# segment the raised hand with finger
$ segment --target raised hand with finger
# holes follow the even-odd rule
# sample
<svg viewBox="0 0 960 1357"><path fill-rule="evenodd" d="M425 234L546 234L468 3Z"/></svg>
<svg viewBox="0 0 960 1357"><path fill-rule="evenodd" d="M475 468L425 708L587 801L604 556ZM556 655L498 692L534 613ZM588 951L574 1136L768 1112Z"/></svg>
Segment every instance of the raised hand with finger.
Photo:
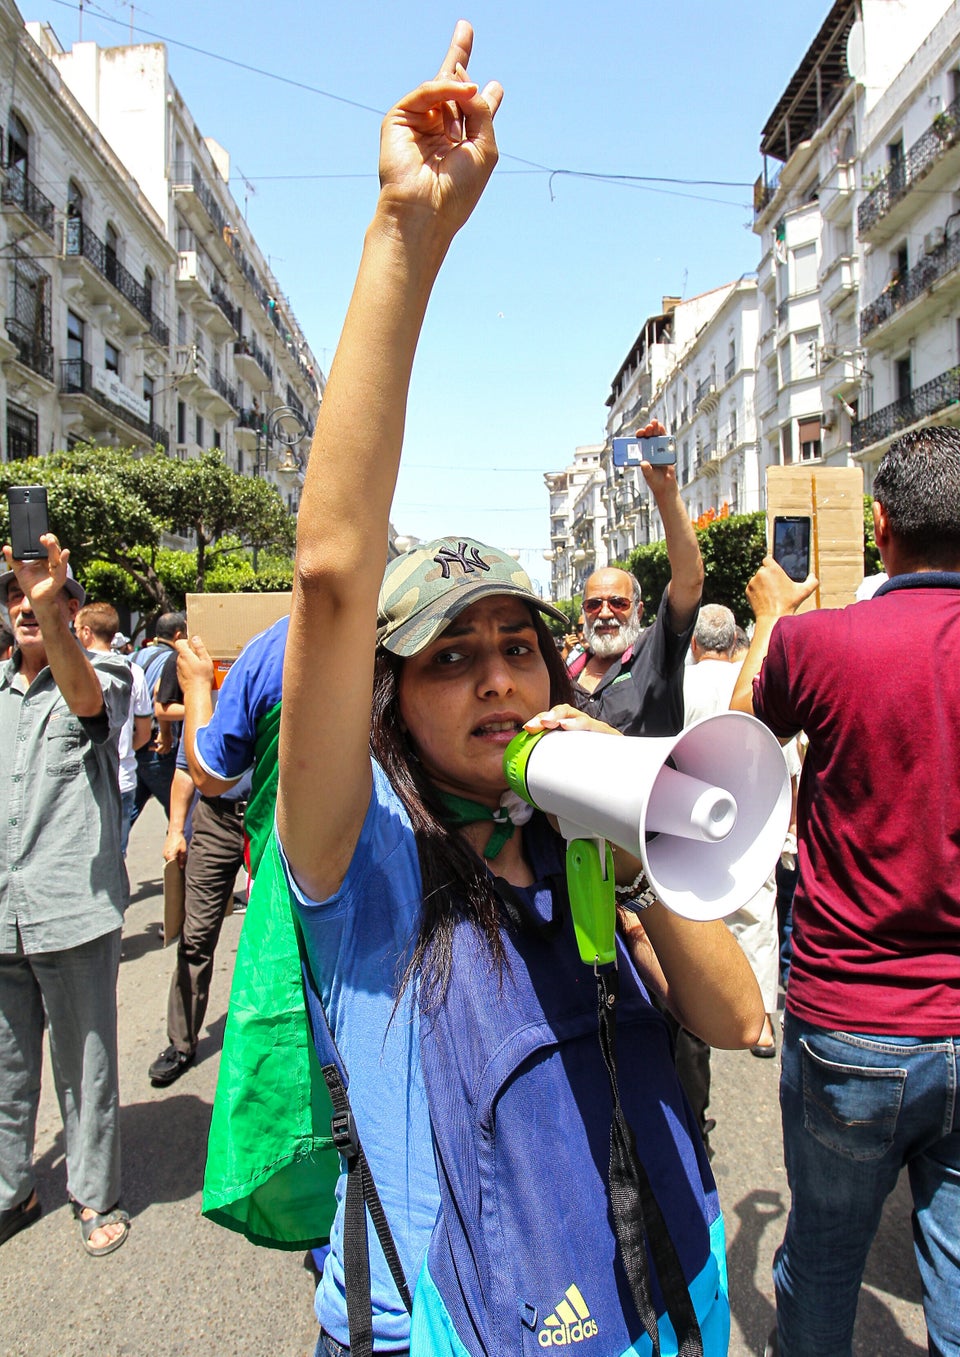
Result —
<svg viewBox="0 0 960 1357"><path fill-rule="evenodd" d="M459 21L437 76L402 98L386 115L381 130L380 157L381 204L401 212L421 207L443 225L451 237L469 217L495 166L498 154L493 129L493 118L503 97L502 87L491 81L481 90L466 74L473 44L473 29L464 21Z"/></svg>

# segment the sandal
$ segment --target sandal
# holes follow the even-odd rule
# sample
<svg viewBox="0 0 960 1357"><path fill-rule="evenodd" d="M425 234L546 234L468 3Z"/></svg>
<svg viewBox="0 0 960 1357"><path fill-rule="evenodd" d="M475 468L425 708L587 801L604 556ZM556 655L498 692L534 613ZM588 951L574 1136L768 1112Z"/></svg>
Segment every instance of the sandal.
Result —
<svg viewBox="0 0 960 1357"><path fill-rule="evenodd" d="M118 1249L125 1243L130 1231L130 1218L128 1213L117 1206L104 1213L94 1215L87 1219L83 1219L82 1212L88 1208L71 1198L71 1206L74 1216L80 1223L83 1246L87 1253L95 1257L102 1257ZM120 1224L124 1227L121 1233L104 1245L95 1246L90 1243L90 1236L96 1230L112 1224Z"/></svg>
<svg viewBox="0 0 960 1357"><path fill-rule="evenodd" d="M0 1212L0 1245L6 1242L16 1234L28 1227L41 1217L42 1208L35 1189L33 1189L27 1199L15 1206Z"/></svg>

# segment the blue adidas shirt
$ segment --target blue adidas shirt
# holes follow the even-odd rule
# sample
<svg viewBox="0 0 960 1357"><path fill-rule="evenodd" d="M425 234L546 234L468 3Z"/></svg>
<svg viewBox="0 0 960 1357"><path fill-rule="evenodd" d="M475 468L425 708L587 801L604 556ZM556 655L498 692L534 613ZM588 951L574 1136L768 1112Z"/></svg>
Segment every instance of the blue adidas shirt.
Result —
<svg viewBox="0 0 960 1357"><path fill-rule="evenodd" d="M321 904L305 898L287 872L313 976L349 1080L349 1095L357 1125L411 1292L423 1264L440 1203L429 1113L420 1063L419 1016L410 990L395 1009L396 990L412 954L418 930L422 887L414 834L405 809L376 763L371 801L347 876L337 894ZM382 1350L404 1349L409 1345L410 1321L389 1272L380 1245L368 1220L375 1343ZM338 1207L331 1234L331 1249L316 1296L316 1313L321 1326L340 1344L349 1345L343 1265L343 1176L337 1188Z"/></svg>

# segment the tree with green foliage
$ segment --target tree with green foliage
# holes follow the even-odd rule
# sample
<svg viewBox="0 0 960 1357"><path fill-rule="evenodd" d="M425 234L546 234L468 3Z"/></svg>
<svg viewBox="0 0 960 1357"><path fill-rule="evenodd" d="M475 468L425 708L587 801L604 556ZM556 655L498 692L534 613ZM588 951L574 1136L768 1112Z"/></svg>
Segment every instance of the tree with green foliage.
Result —
<svg viewBox="0 0 960 1357"><path fill-rule="evenodd" d="M259 587L245 548L266 552L266 576L277 588L295 541L295 524L275 487L264 479L246 477L228 469L220 452L212 450L186 462L158 453L140 457L115 449L81 445L68 451L0 465L0 490L15 484L39 484L47 486L50 528L70 550L74 570L91 592L150 614L181 606L185 591L205 592L209 580L228 590ZM163 533L194 533L197 551L179 552L161 546ZM0 497L0 534L5 538L9 530L5 496Z"/></svg>

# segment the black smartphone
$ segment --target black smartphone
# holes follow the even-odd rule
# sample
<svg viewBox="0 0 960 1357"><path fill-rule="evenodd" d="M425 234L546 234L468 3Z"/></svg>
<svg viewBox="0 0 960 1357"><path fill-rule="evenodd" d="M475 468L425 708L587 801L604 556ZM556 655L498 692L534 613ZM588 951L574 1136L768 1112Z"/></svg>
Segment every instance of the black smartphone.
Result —
<svg viewBox="0 0 960 1357"><path fill-rule="evenodd" d="M803 582L810 572L811 519L805 516L776 516L774 520L773 533L773 557L789 577L796 582Z"/></svg>
<svg viewBox="0 0 960 1357"><path fill-rule="evenodd" d="M33 560L47 558L47 548L40 543L40 535L48 532L47 493L46 486L15 486L8 488L7 495L10 524L10 546L15 560Z"/></svg>

